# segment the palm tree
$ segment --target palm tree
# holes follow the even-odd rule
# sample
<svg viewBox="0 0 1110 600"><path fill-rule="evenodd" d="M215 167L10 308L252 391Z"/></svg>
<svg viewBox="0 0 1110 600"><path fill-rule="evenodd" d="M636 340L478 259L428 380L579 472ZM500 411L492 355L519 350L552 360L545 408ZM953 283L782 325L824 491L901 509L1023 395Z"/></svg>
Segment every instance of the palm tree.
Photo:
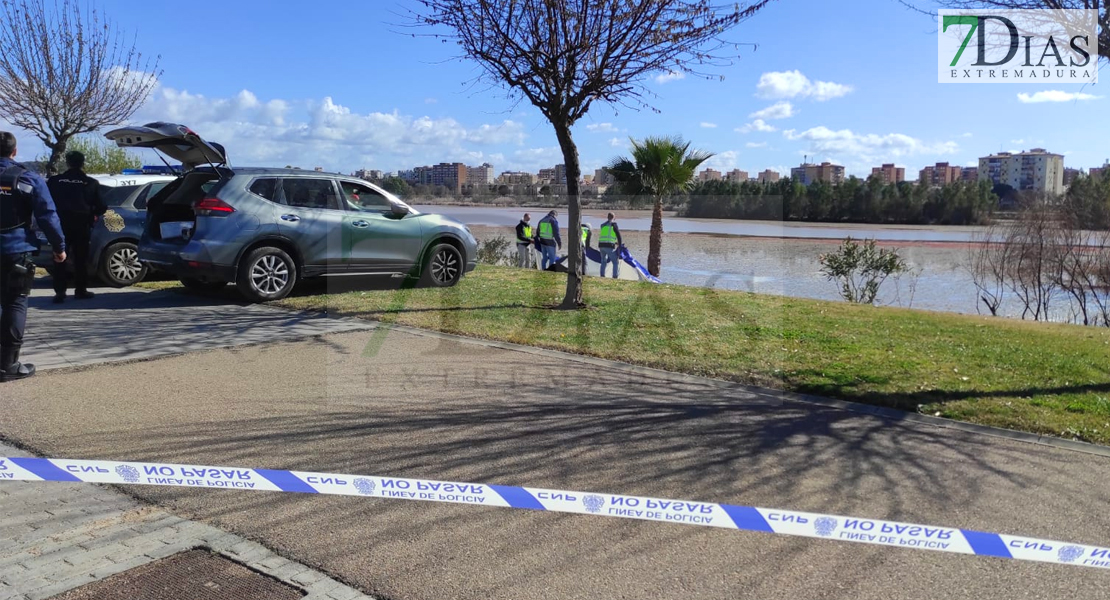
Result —
<svg viewBox="0 0 1110 600"><path fill-rule="evenodd" d="M620 185L625 194L648 196L654 200L649 242L648 271L657 278L660 272L662 237L662 203L664 198L687 190L692 182L697 168L714 154L689 150L690 143L679 137L649 137L640 142L632 140L631 158L619 157L613 160L606 169Z"/></svg>

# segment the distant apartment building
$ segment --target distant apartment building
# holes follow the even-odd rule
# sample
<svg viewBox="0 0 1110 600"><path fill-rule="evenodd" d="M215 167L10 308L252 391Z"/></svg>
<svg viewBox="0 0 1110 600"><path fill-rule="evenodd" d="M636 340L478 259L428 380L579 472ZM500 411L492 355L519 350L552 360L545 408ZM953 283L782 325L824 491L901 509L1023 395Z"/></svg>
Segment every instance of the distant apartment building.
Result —
<svg viewBox="0 0 1110 600"><path fill-rule="evenodd" d="M978 167L963 167L961 173L961 180L965 182L974 182L978 181Z"/></svg>
<svg viewBox="0 0 1110 600"><path fill-rule="evenodd" d="M893 163L889 164L884 164L880 167L873 167L871 175L880 179L885 184L891 184L905 181L905 168L901 167L897 167Z"/></svg>
<svg viewBox="0 0 1110 600"><path fill-rule="evenodd" d="M748 181L749 177L748 172L738 169L734 169L726 174L725 178L728 182L735 183L743 183Z"/></svg>
<svg viewBox="0 0 1110 600"><path fill-rule="evenodd" d="M468 167L466 179L468 183L475 184L492 184L495 178L494 173L494 167L488 163L484 163L476 167Z"/></svg>
<svg viewBox="0 0 1110 600"><path fill-rule="evenodd" d="M1089 169L1089 176L1093 179L1098 179L1106 177L1110 177L1110 159L1108 159L1102 167L1097 167Z"/></svg>
<svg viewBox="0 0 1110 600"><path fill-rule="evenodd" d="M403 169L397 171L397 177L408 182L412 182L417 179L417 175L415 169Z"/></svg>
<svg viewBox="0 0 1110 600"><path fill-rule="evenodd" d="M716 170L707 168L699 173L698 180L702 182L713 181L722 181L722 173Z"/></svg>
<svg viewBox="0 0 1110 600"><path fill-rule="evenodd" d="M996 185L1004 184L1020 191L1038 191L1056 195L1064 193L1064 167L1062 155L1050 153L1041 148L1035 148L1029 151L1018 153L1002 152L979 159L979 179L989 181Z"/></svg>
<svg viewBox="0 0 1110 600"><path fill-rule="evenodd" d="M456 194L461 193L463 187L467 182L467 166L462 163L440 163L434 166L418 168L422 173L419 183L444 186Z"/></svg>
<svg viewBox="0 0 1110 600"><path fill-rule="evenodd" d="M555 168L545 168L539 170L537 177L537 183L550 183L554 182L555 178Z"/></svg>
<svg viewBox="0 0 1110 600"><path fill-rule="evenodd" d="M383 173L381 170L362 169L355 171L354 176L357 178L367 180L379 180L383 179Z"/></svg>
<svg viewBox="0 0 1110 600"><path fill-rule="evenodd" d="M807 186L817 181L823 181L835 185L843 182L845 178L845 168L839 165L835 165L826 161L819 164L804 163L798 167L791 168L791 178L795 181Z"/></svg>
<svg viewBox="0 0 1110 600"><path fill-rule="evenodd" d="M1066 188L1071 186L1074 181L1078 178L1081 173L1079 169L1071 168L1065 168L1063 175L1063 186Z"/></svg>
<svg viewBox="0 0 1110 600"><path fill-rule="evenodd" d="M919 172L919 183L932 186L944 186L961 180L962 172L962 168L958 166L953 166L946 162L939 162L932 166L927 166Z"/></svg>
<svg viewBox="0 0 1110 600"><path fill-rule="evenodd" d="M607 169L601 168L594 171L593 184L600 186L611 185L615 183L615 179L611 173Z"/></svg>
<svg viewBox="0 0 1110 600"><path fill-rule="evenodd" d="M778 172L768 169L759 173L756 180L760 183L772 183L780 181L780 175Z"/></svg>
<svg viewBox="0 0 1110 600"><path fill-rule="evenodd" d="M506 171L497 177L496 183L506 185L531 185L535 184L537 180L536 175L526 172L520 172Z"/></svg>
<svg viewBox="0 0 1110 600"><path fill-rule="evenodd" d="M556 184L562 184L564 185L568 183L566 166L564 164L560 164L555 166L554 173L554 178L553 182Z"/></svg>

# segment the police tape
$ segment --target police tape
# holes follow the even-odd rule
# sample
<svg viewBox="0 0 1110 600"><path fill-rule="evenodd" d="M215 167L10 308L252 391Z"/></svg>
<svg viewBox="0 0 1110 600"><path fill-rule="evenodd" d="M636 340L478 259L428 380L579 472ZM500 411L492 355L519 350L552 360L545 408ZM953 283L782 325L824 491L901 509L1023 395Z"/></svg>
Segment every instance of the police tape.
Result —
<svg viewBox="0 0 1110 600"><path fill-rule="evenodd" d="M8 480L128 484L324 494L440 502L626 518L769 533L915 549L1110 569L1110 548L962 529L786 510L647 497L391 477L138 462L0 457L0 481Z"/></svg>

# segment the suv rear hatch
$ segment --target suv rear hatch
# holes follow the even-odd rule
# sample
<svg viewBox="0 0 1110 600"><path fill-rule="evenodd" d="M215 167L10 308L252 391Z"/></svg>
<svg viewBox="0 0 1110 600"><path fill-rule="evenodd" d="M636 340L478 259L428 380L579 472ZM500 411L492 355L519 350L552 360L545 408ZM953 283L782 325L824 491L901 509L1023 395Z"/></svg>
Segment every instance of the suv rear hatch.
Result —
<svg viewBox="0 0 1110 600"><path fill-rule="evenodd" d="M185 175L166 186L147 201L146 237L153 241L184 245L197 233L197 216L225 217L234 212L234 208L217 198L218 189L235 174L228 168L225 150L221 145L206 141L188 127L175 123L155 122L140 126L129 126L107 132L105 136L120 147L131 148L151 148L181 162Z"/></svg>
<svg viewBox="0 0 1110 600"><path fill-rule="evenodd" d="M169 184L147 201L147 212L146 235L150 240L185 245L197 232L197 216L227 216L235 211L232 207L218 198L218 192L234 174L227 169L213 169L205 168L193 171Z"/></svg>
<svg viewBox="0 0 1110 600"><path fill-rule="evenodd" d="M183 172L188 172L201 165L208 164L214 166L227 165L228 161L223 147L219 144L207 142L186 126L173 123L155 122L140 126L125 127L106 132L105 137L124 148L153 148L182 163Z"/></svg>

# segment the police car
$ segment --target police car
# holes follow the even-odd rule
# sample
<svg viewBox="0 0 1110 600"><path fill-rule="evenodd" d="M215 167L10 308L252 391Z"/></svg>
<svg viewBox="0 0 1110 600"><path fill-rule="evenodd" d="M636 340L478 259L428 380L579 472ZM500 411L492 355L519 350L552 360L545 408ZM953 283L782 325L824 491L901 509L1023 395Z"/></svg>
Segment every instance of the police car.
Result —
<svg viewBox="0 0 1110 600"><path fill-rule="evenodd" d="M158 169L146 168L141 170L127 171L120 175L89 175L100 182L102 196L109 210L94 225L91 232L88 265L89 273L98 277L106 284L117 287L126 287L142 281L148 272L148 267L138 261L137 243L144 227L147 199L176 178L169 174L158 174ZM51 272L56 266L53 262L50 246L41 232L37 232L40 242L40 251L35 257L35 263L41 268Z"/></svg>

